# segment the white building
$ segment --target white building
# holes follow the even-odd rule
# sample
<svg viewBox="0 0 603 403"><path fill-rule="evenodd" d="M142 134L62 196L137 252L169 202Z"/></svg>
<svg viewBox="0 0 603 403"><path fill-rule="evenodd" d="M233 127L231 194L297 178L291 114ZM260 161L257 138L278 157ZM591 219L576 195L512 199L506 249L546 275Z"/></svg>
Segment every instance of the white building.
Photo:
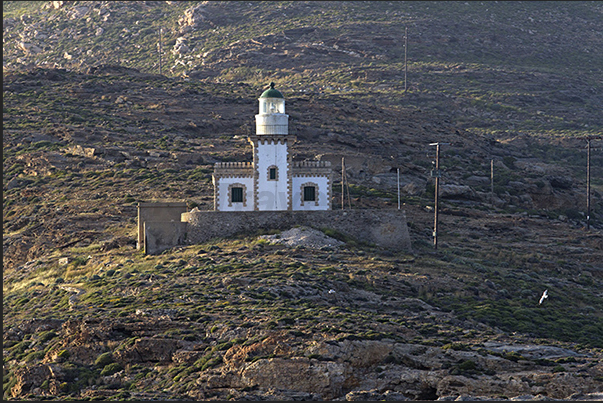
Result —
<svg viewBox="0 0 603 403"><path fill-rule="evenodd" d="M292 162L289 152L288 116L285 112L285 100L282 94L271 85L259 98L259 112L256 116L256 134L248 138L253 148L253 162L224 162L215 164L213 176L214 192L214 210L219 211L271 211L294 210L331 210L331 202L332 170L328 161L310 161Z"/></svg>

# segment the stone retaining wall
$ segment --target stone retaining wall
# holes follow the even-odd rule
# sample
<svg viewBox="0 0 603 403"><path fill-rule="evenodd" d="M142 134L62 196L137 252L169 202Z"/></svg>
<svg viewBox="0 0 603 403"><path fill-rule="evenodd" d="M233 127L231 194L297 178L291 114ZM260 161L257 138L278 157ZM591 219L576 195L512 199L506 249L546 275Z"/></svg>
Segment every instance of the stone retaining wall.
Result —
<svg viewBox="0 0 603 403"><path fill-rule="evenodd" d="M258 211L240 212L208 211L188 212L182 214L182 221L187 223L186 230L186 244L196 244L203 243L215 238L225 238L236 235L251 233L261 230L286 230L296 226L307 226L318 229L329 228L340 232L360 242L364 242L392 250L411 252L411 246L405 213L403 210L391 210L338 210L316 211Z"/></svg>

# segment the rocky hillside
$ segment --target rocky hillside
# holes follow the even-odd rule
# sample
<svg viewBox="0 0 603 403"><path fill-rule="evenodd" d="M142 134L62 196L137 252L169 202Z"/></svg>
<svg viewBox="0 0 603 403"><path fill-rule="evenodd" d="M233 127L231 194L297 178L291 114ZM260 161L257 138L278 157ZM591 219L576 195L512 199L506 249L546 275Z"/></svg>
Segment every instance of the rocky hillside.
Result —
<svg viewBox="0 0 603 403"><path fill-rule="evenodd" d="M601 3L593 2L52 2L3 2L3 386L5 399L216 400L426 400L463 398L590 399L603 392L603 221L603 160L598 139L591 142L591 218L586 229L586 140L603 134ZM413 246L412 254L393 253L327 232L344 244L333 246L279 242L261 233L170 250L159 256L145 256L135 249L137 201L184 200L192 208L213 208L211 177L214 161L251 161L250 135L259 94L273 80L286 97L295 159L327 159L335 164L333 209L341 209L341 157L345 157L353 208L397 208L397 169L400 173L402 208L406 210ZM432 248L434 184L430 176L435 150L431 142L443 142L439 249ZM404 30L408 30L406 75ZM550 297L538 304L545 288ZM161 72L157 45L161 41Z"/></svg>

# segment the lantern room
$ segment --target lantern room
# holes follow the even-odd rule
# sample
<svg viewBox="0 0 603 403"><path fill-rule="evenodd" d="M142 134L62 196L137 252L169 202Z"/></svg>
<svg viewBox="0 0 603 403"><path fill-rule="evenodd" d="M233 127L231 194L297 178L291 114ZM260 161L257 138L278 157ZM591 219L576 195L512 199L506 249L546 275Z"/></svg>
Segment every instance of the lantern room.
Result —
<svg viewBox="0 0 603 403"><path fill-rule="evenodd" d="M263 92L259 99L259 114L273 114L277 113L284 114L285 112L285 101L283 96L280 91L279 91L274 88L275 84L271 81L269 89Z"/></svg>

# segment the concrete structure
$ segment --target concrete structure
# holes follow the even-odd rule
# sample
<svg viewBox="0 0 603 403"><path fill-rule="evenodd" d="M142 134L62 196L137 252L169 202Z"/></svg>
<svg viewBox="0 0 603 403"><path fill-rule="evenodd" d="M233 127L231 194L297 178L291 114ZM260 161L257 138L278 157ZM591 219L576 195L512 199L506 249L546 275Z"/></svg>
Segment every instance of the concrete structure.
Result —
<svg viewBox="0 0 603 403"><path fill-rule="evenodd" d="M253 162L236 162L216 163L214 167L213 181L214 187L214 211L258 211L331 210L332 169L329 161L311 161L293 162L289 153L288 117L285 113L285 100L282 94L271 85L259 98L259 113L255 115L256 125L256 135L247 138L253 148Z"/></svg>
<svg viewBox="0 0 603 403"><path fill-rule="evenodd" d="M143 203L138 203L138 230L137 249L143 249L145 253L152 254L156 253L161 250L183 243L186 229L186 224L181 221L181 215L188 211L186 202L145 202Z"/></svg>

